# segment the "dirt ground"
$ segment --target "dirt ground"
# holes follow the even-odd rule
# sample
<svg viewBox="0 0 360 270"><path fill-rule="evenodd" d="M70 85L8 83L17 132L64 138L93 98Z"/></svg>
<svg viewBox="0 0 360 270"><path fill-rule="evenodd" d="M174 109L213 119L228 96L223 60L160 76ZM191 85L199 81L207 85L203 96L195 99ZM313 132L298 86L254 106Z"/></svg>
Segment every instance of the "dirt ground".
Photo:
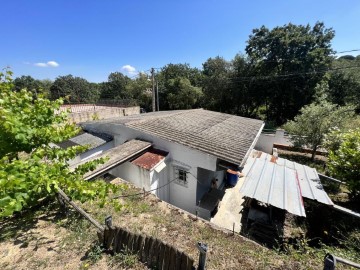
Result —
<svg viewBox="0 0 360 270"><path fill-rule="evenodd" d="M113 215L113 225L124 227L135 233L143 233L157 238L172 245L191 256L196 264L198 260L199 252L197 248L197 242L202 242L207 244L209 248L207 255L207 269L323 269L323 257L328 250L314 250L304 249L294 250L291 254L265 248L239 235L214 228L210 224L169 205L152 195L145 196L132 196L118 200L123 206L120 211L115 211L112 205L107 205L103 208L99 208L95 202L90 202L80 205L97 220L103 223L106 216ZM97 239L96 232L92 225L72 212L67 216L59 215L58 206L54 203L37 210L26 213L21 216L0 222L0 269L146 269L148 268L137 260L136 254L126 253L113 256L103 251L99 245L95 244ZM130 185L125 194L137 194L139 190Z"/></svg>

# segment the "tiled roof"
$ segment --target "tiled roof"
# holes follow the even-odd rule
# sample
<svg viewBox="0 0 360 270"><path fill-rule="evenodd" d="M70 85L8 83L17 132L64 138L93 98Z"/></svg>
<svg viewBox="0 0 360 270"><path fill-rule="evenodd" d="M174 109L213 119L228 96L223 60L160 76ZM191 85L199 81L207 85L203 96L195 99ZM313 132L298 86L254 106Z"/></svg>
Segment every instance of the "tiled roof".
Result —
<svg viewBox="0 0 360 270"><path fill-rule="evenodd" d="M88 145L89 147L88 151L89 150L97 147L104 144L109 141L112 140L112 137L108 135L103 133L99 133L93 134L85 132L79 132L81 133L74 137L60 143L56 144L62 148L67 148L73 146L81 145L82 146Z"/></svg>
<svg viewBox="0 0 360 270"><path fill-rule="evenodd" d="M260 130L263 124L261 120L252 119L228 114L199 109L192 110L164 111L103 120L99 123L122 125L160 138L187 146L215 156L223 160L239 165L244 158L246 154Z"/></svg>

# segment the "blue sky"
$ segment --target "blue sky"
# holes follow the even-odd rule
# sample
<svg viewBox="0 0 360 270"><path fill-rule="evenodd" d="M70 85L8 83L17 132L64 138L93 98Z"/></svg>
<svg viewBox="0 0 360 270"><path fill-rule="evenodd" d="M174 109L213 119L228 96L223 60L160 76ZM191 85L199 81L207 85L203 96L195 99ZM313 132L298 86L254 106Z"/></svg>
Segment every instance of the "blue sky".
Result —
<svg viewBox="0 0 360 270"><path fill-rule="evenodd" d="M333 48L338 51L360 49L360 0L322 0L284 1L255 0L251 1L229 0L154 0L150 1L124 0L50 0L43 1L37 0L12 0L1 3L1 19L0 68L10 66L15 76L30 75L38 79L53 79L58 76L70 74L83 77L92 82L105 81L110 72L121 71L131 76L138 71L144 71L154 67L161 67L169 63L188 63L192 66L200 68L208 58L220 55L227 59L233 58L236 53L243 52L252 29L265 25L270 28L291 22L297 24L313 24L317 21L323 21L327 27L333 27L336 32L336 36L333 41Z"/></svg>

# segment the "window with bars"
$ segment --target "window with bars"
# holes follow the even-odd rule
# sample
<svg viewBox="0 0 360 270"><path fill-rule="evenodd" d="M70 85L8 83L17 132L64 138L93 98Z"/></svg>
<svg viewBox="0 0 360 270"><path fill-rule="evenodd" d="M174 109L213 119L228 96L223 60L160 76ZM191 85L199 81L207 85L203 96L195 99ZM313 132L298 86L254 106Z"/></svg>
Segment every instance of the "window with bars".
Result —
<svg viewBox="0 0 360 270"><path fill-rule="evenodd" d="M185 169L177 167L175 167L175 176L176 180L175 182L183 186L187 187L188 185L187 173L188 173Z"/></svg>

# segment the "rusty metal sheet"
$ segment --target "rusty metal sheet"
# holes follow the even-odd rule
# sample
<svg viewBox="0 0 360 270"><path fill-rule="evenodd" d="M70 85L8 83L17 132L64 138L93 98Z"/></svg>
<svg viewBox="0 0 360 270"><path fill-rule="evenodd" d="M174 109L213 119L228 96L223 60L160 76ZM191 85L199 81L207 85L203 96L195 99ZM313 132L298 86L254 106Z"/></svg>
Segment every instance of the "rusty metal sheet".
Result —
<svg viewBox="0 0 360 270"><path fill-rule="evenodd" d="M162 161L164 160L168 153L169 152L162 151L157 149L151 148L140 156L134 160L130 162L135 165L143 168L147 170L151 170L158 164Z"/></svg>

